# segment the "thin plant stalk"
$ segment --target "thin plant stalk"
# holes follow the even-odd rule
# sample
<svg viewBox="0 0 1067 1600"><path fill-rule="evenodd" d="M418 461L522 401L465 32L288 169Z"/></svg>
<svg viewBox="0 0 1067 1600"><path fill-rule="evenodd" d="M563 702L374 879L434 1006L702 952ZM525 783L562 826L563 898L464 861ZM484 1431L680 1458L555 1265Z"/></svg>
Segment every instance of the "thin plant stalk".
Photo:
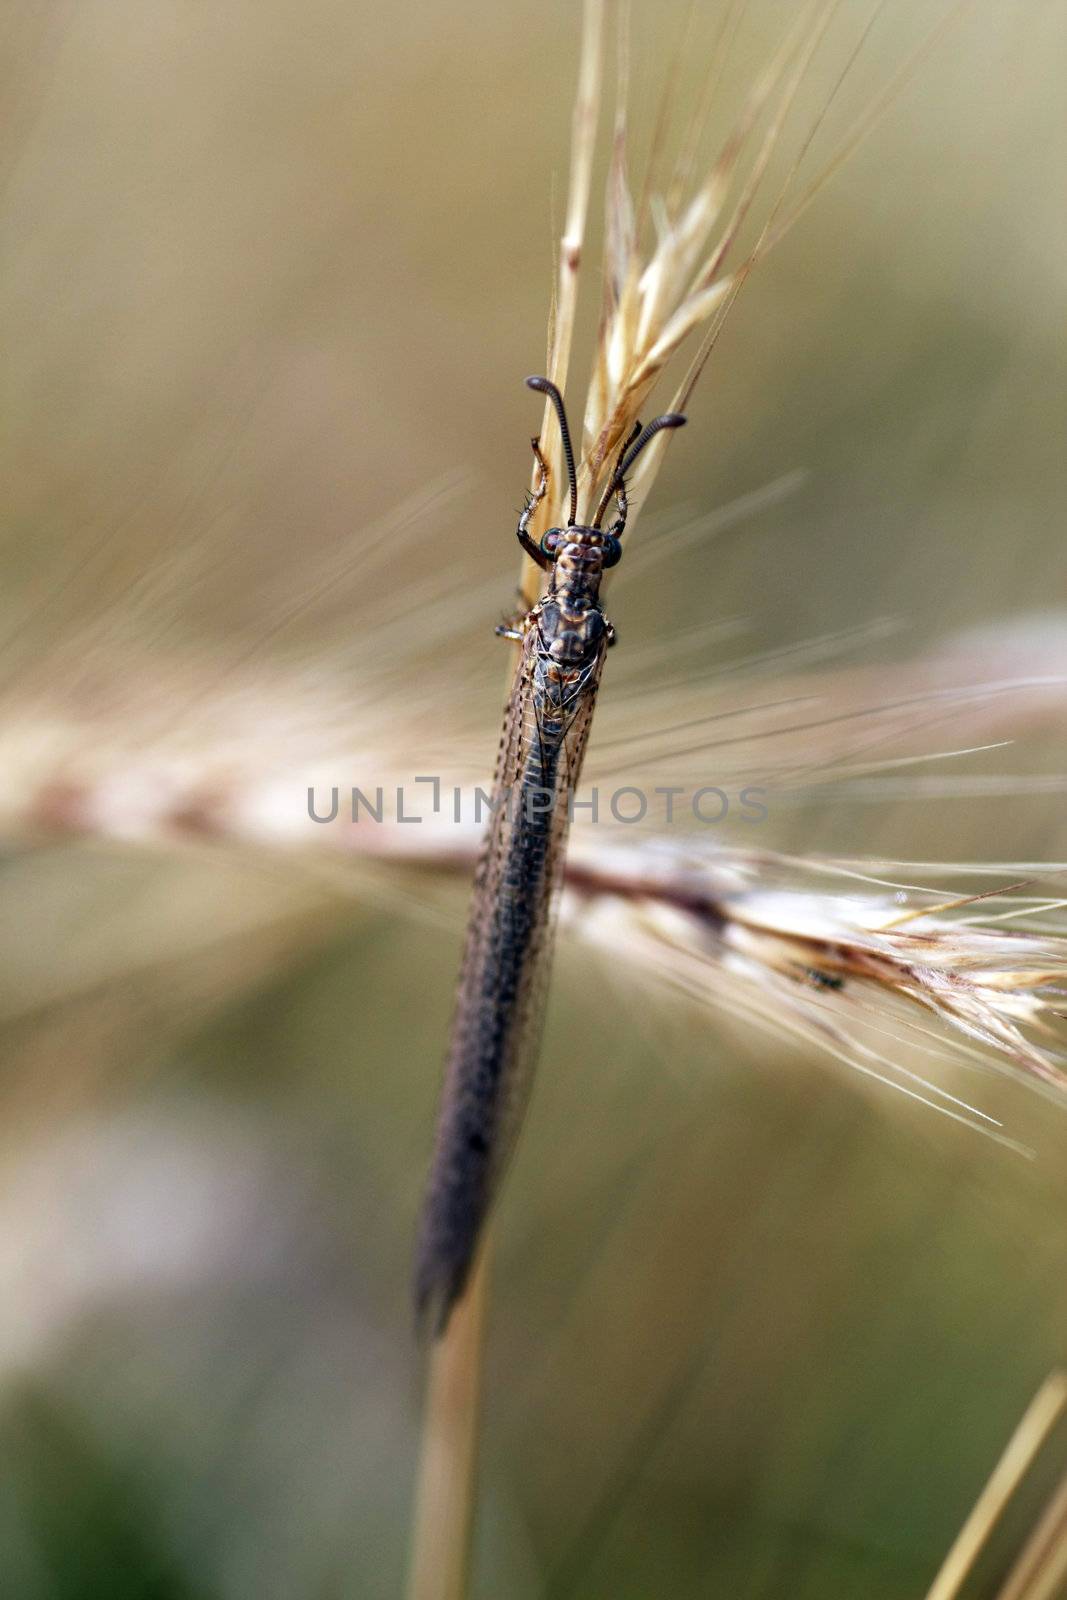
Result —
<svg viewBox="0 0 1067 1600"><path fill-rule="evenodd" d="M443 1331L431 1346L423 1419L419 1472L412 1536L409 1600L461 1600L467 1592L474 1515L491 1234L487 1225L468 1282ZM572 126L572 149L567 210L559 250L558 278L549 332L548 373L560 388L565 387L576 314L581 257L588 214L596 136L600 116L605 0L585 0L578 80ZM520 589L529 604L536 600L542 573L526 556L520 567ZM522 650L517 644L509 653L507 680L509 688ZM558 423L548 402L542 436Z"/></svg>
<svg viewBox="0 0 1067 1600"><path fill-rule="evenodd" d="M549 379L565 393L577 310L581 263L588 217L597 133L600 121L605 27L605 0L585 0L575 102L573 111L571 157L565 223L559 246L558 272L549 324L546 369ZM522 558L519 588L528 607L537 599L543 574L529 557ZM545 455L552 459L559 445L558 421L551 403L547 399L540 437ZM548 526L550 499L536 507L529 531L535 543ZM530 485L536 488L536 467Z"/></svg>
<svg viewBox="0 0 1067 1600"><path fill-rule="evenodd" d="M1062 1596L1067 1578L1067 1474L1061 1480L1003 1586L997 1594L996 1600L1057 1600L1057 1596Z"/></svg>
<svg viewBox="0 0 1067 1600"><path fill-rule="evenodd" d="M488 1301L488 1238L484 1240L462 1298L457 1302L445 1332L431 1344L426 1396L424 1406L407 1594L408 1600L462 1600L468 1592L471 1545L475 1512L484 1333Z"/></svg>
<svg viewBox="0 0 1067 1600"><path fill-rule="evenodd" d="M1056 1371L1048 1376L1028 1407L949 1552L925 1600L956 1600L1011 1499L1034 1462L1049 1436L1067 1410L1067 1373Z"/></svg>

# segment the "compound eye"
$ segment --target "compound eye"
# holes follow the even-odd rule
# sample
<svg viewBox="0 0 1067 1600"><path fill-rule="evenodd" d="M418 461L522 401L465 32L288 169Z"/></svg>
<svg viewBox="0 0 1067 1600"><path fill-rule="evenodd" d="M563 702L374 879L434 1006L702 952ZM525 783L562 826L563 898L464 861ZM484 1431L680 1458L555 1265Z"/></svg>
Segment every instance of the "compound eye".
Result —
<svg viewBox="0 0 1067 1600"><path fill-rule="evenodd" d="M621 558L622 548L620 540L615 536L610 534L605 536L603 543L604 554L603 559L603 567L607 569L617 564Z"/></svg>
<svg viewBox="0 0 1067 1600"><path fill-rule="evenodd" d="M543 554L552 559L556 558L563 535L563 530L556 528L550 528L543 536L541 542L541 549Z"/></svg>

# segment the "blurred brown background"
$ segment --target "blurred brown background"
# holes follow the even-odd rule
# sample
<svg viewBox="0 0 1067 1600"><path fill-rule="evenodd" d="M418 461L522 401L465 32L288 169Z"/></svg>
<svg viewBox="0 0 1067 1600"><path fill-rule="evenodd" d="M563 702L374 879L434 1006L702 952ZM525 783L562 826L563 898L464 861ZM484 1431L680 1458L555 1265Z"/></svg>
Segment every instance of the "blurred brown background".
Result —
<svg viewBox="0 0 1067 1600"><path fill-rule="evenodd" d="M578 21L573 5L172 4L94 0L8 7L3 29L4 683L3 1117L0 1121L0 1545L18 1600L90 1596L395 1596L401 1586L418 1428L420 1358L409 1327L408 1264L466 896L461 882L427 904L420 883L310 872L283 852L206 841L172 849L26 828L26 795L72 771L134 806L111 762L159 750L183 772L211 745L213 780L254 788L286 746L344 783L392 739L410 761L431 731L447 748L449 683L462 762L490 762L504 661L489 634L516 581L512 530L536 414L519 380L542 366L555 227L563 210ZM487 1596L921 1596L1030 1393L1066 1352L1063 1112L1022 1085L948 1065L945 1078L1037 1151L1029 1162L830 1066L641 993L564 942L534 1106L500 1215L475 1592ZM794 472L798 487L718 537L619 573L611 609L626 648L709 624L695 667L714 682L725 617L754 654L873 625L823 669L868 675L888 700L907 659L952 654L952 678L1050 678L1065 670L1064 449L1063 5L974 3L744 293L655 491L656 526L704 514ZM953 778L1014 778L993 795L868 788L783 803L760 844L923 859L1063 861L1062 690L991 707L987 737L1014 745L951 764ZM816 165L926 34L929 7L890 4L820 134ZM640 157L685 6L633 7L634 142ZM871 14L845 0L787 135L780 173ZM753 5L727 77L718 133L794 8ZM697 92L718 10L698 6L676 93L679 127ZM572 383L587 369L598 291L592 271ZM383 562L372 534L406 505L405 532Z"/></svg>

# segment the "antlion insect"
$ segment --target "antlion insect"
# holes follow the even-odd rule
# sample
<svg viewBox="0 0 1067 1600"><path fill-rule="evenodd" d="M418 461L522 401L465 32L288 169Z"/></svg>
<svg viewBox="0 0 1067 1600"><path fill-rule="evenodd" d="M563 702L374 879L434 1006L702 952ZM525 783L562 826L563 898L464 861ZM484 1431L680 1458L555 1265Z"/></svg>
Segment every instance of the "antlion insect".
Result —
<svg viewBox="0 0 1067 1600"><path fill-rule="evenodd" d="M547 591L517 624L496 630L522 646L505 713L490 811L492 819L477 871L437 1129L435 1153L421 1220L416 1273L416 1302L421 1317L432 1305L436 1332L441 1332L466 1282L485 1219L518 1130L537 1051L552 938L554 901L561 876L573 795L581 770L606 653L616 636L598 601L602 574L620 561L627 514L626 475L657 433L684 425L685 417L667 412L643 427L635 422L589 525L577 524L577 476L564 403L558 388L544 377L530 377L526 385L549 396L557 415L569 482L569 513L566 528L551 527L537 544L527 532L535 509L548 490L549 472L537 437L532 440L539 480L518 521L517 536L525 552L549 575ZM619 514L608 531L599 526L614 496Z"/></svg>
<svg viewBox="0 0 1067 1600"><path fill-rule="evenodd" d="M439 1117L434 1159L420 1224L415 1290L420 1317L430 1312L440 1333L463 1290L520 1119L536 1048L551 941L553 895L563 863L571 797L578 781L604 658L614 634L598 603L601 575L618 560L627 511L626 474L656 433L680 425L688 400L753 269L800 216L948 28L957 4L852 126L832 157L790 207L786 204L805 156L883 6L878 4L790 165L749 250L735 263L744 228L793 105L840 0L807 0L792 13L785 37L749 90L736 123L703 180L688 192L710 98L700 111L660 197L647 182L636 206L627 179L626 48L620 43L618 100L607 199L603 312L583 424L582 475L596 509L588 524L578 522L578 474L560 391L547 377L527 380L553 407L561 438L545 450L557 475L565 465L570 490L569 521L536 537L549 484L549 465L536 438L534 489L518 522L518 538L529 561L551 574L547 591L515 625L498 630L522 645L505 713L489 832L478 868ZM569 363L599 107L604 6L593 0L586 5L568 202L548 349L548 371L562 383ZM699 331L702 335L668 412L643 429L633 419L682 347ZM716 85L744 6L738 6L720 29L709 84ZM607 533L599 526L614 496L619 518ZM652 481L655 451L642 461L643 489Z"/></svg>

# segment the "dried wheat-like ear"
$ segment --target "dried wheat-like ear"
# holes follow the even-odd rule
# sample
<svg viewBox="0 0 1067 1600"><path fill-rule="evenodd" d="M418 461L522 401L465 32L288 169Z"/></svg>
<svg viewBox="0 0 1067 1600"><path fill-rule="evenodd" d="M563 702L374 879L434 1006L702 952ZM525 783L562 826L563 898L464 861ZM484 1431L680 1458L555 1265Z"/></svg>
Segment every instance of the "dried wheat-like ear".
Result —
<svg viewBox="0 0 1067 1600"><path fill-rule="evenodd" d="M736 260L740 237L761 193L801 85L840 6L840 0L807 0L794 13L777 50L753 82L717 156L695 184L692 180L702 136L744 6L735 4L726 10L713 50L705 95L695 111L662 194L652 187L652 173L662 157L670 75L649 161L649 176L635 205L628 175L627 97L629 68L625 18L619 28L616 108L605 202L603 297L594 360L586 397L579 467L579 521L589 518L611 481L614 462L656 387L688 344L700 340L669 404L671 412L685 408L741 288L759 260L780 240L890 105L970 0L948 10L868 107L792 205L787 204L801 165L831 105L873 30L886 0L879 0L816 117L805 133L748 254ZM560 389L566 384L577 304L603 66L604 10L602 0L591 0L586 9L567 218L560 246L559 279L549 327L548 372ZM564 475L558 425L547 404L541 437L554 489L535 511L530 530L536 539L560 514ZM630 527L658 472L669 438L667 431L654 440L635 466L629 487ZM524 568L523 590L531 598L538 588L533 567Z"/></svg>
<svg viewBox="0 0 1067 1600"><path fill-rule="evenodd" d="M661 377L684 346L703 330L705 343L675 394L673 411L687 399L741 283L769 242L790 181L783 187L756 244L742 263L732 262L739 236L762 186L800 86L840 1L808 0L797 11L776 53L754 82L717 156L697 184L690 181L701 136L743 8L732 6L723 19L709 65L708 92L696 110L662 195L647 183L636 206L628 178L627 94L629 69L625 24L620 27L615 121L605 203L603 298L595 354L586 398L579 475L579 520L588 519L609 482L614 461ZM604 10L600 0L586 7L581 74L575 113L570 195L560 251L559 281L549 328L548 372L561 388L565 385L570 357L589 197L603 54ZM537 511L531 528L536 537L559 515L563 467L558 428L547 406L541 441L551 468L554 490ZM667 444L662 435L647 450L633 473L631 507L646 497ZM650 172L663 153L666 98L650 159ZM536 587L527 571L527 593ZM815 129L802 142L802 157Z"/></svg>
<svg viewBox="0 0 1067 1600"><path fill-rule="evenodd" d="M665 992L827 1052L864 1075L1012 1145L992 1117L906 1065L917 1054L945 1055L950 1063L1000 1066L1062 1095L1067 1088L1061 1008L1067 977L1067 942L1062 933L1062 897L1038 894L1036 881L1024 880L962 897L943 886L955 869L782 857L769 852L708 851L664 839L571 852L569 916L577 932L642 973ZM1054 889L1064 869L1045 869ZM985 869L1008 877L1009 867Z"/></svg>
<svg viewBox="0 0 1067 1600"><path fill-rule="evenodd" d="M690 336L721 319L740 276L727 264L743 224L759 190L794 98L836 7L803 5L774 57L752 85L735 125L706 176L684 204L677 185L670 199L651 194L647 203L648 220L634 209L627 178L626 73L621 67L613 153L607 196L604 305L585 414L583 467L591 494L596 494L620 445L627 436L660 376ZM635 474L634 490L648 492L663 446ZM769 107L769 122L746 170L754 134ZM651 220L655 244L643 252L641 240Z"/></svg>
<svg viewBox="0 0 1067 1600"><path fill-rule="evenodd" d="M575 935L626 963L645 992L682 996L711 1023L724 1013L747 1016L926 1098L944 1099L895 1065L937 1030L952 1061L963 1062L973 1049L1032 1080L1058 1087L1067 951L1062 911L1067 872L1051 863L944 865L837 861L707 845L708 835L610 826L606 813L598 827L577 827L568 862L565 913ZM480 843L472 785L484 782L482 740L475 739L469 764L456 752L465 731L449 721L455 706L427 691L419 722L413 709L398 721L388 692L384 715L319 679L305 688L282 677L170 674L156 661L141 700L88 724L60 699L0 727L0 826L9 848L79 836L162 853L205 848L274 865L296 888L441 918L437 887L471 875ZM827 779L856 719L866 729L882 667L869 684L856 669L825 671L816 650L817 671L773 678L749 704L726 701L726 738L754 751L793 753L792 725L764 727L763 711L827 724L817 763ZM617 698L627 732L604 743L593 783L660 781L671 770L672 750L708 746L707 718L664 729L659 700L647 710L625 693ZM409 749L414 742L440 777L442 808L415 827L346 818L348 797L336 783L356 751L387 793L410 784ZM999 679L949 699L954 722L977 740L1002 732L1005 701L1012 720L1062 714L1063 682ZM960 673L1015 665L1016 629L1002 641L987 633L958 656L938 652L896 668L908 712L943 690L946 658ZM360 682L370 682L379 640L372 627L359 634L368 655L354 657ZM19 1015L31 998L17 991L5 1000L5 1016ZM682 712L714 702L706 685ZM1026 775L1006 781L1006 792L1026 792ZM871 1044L871 1028L896 1042Z"/></svg>

